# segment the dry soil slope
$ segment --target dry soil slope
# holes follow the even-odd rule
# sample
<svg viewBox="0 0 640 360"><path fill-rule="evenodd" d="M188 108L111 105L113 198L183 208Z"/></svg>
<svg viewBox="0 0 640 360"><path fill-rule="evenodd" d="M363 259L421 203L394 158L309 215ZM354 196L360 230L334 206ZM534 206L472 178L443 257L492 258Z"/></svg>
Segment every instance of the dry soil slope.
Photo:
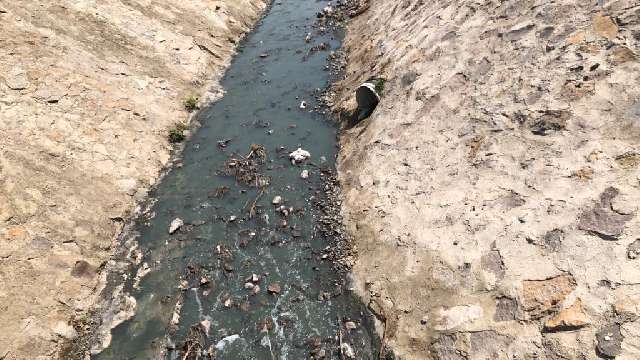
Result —
<svg viewBox="0 0 640 360"><path fill-rule="evenodd" d="M227 64L240 37L251 28L266 5L266 0L112 0L90 1L59 0L47 1L0 1L0 199L0 359L53 358L60 338L74 338L75 334L67 320L90 307L97 280L97 271L108 257L122 220L155 181L169 158L168 128L188 117L180 102L188 95L205 93L215 84Z"/></svg>
<svg viewBox="0 0 640 360"><path fill-rule="evenodd" d="M568 359L618 355L618 359L640 359L640 268L638 232L640 141L640 4L636 1L482 1L371 0L371 9L350 23L346 44L348 55L347 77L341 84L342 106L348 107L354 86L374 74L388 78L380 105L372 117L343 133L339 168L344 194L344 213L359 253L354 271L362 296L386 323L386 342L402 359Z"/></svg>

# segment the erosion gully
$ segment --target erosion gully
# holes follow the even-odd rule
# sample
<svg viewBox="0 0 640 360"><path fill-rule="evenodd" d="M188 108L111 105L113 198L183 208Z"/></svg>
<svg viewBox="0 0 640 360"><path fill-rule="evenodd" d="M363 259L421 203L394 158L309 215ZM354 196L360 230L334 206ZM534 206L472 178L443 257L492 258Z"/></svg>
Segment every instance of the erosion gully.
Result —
<svg viewBox="0 0 640 360"><path fill-rule="evenodd" d="M323 214L314 204L322 200L328 187L323 180L335 165L337 129L329 116L313 110L318 105L315 98L330 80L327 48L315 51L322 42L332 49L340 47L340 35L333 31L319 32L314 24L317 14L328 3L309 0L281 0L275 2L256 29L242 44L223 81L226 94L221 100L199 112L195 118L201 125L186 145L180 165L167 174L151 197L157 201L135 223L134 229L143 258L140 266L130 268L124 290L137 300L136 316L113 329L111 345L92 359L148 359L162 357L168 359L347 359L373 359L377 352L366 309L350 292L346 274L336 271L327 254L334 240L318 227ZM288 154L299 147L310 152L311 158L299 164L292 164ZM176 217L186 223L172 235L167 228ZM141 266L150 270L147 275L135 280ZM283 197L283 203L277 206L272 203L275 196ZM307 179L300 178L303 170L310 171ZM307 33L313 33L312 41L304 41ZM302 101L307 103L307 109L299 109ZM247 184L234 171L241 171Z"/></svg>

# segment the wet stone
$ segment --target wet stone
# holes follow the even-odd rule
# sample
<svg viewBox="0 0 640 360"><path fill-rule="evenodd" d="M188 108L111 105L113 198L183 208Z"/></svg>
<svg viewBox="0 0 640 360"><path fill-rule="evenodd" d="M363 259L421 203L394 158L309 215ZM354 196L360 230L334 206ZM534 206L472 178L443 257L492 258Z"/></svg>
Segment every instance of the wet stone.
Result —
<svg viewBox="0 0 640 360"><path fill-rule="evenodd" d="M268 285L267 290L270 294L280 294L281 290L281 286L280 285L276 283L273 283Z"/></svg>

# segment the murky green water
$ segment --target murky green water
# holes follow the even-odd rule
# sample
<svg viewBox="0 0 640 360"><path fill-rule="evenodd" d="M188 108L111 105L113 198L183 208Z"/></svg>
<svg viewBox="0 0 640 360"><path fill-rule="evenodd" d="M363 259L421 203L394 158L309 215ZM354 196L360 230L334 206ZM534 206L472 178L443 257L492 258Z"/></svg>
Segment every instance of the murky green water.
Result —
<svg viewBox="0 0 640 360"><path fill-rule="evenodd" d="M338 332L355 351L357 360L373 358L372 340L363 315L364 309L342 284L344 280L323 257L323 249L332 242L317 230L318 210L313 207L313 197L322 194L321 169L334 167L337 129L322 115L309 111L315 104L316 89L326 87L329 75L325 68L329 51L308 52L323 41L335 49L340 45L334 34L319 35L312 25L317 14L327 3L310 0L278 0L252 35L245 42L223 81L226 94L222 100L200 112L197 119L203 124L185 148L183 166L169 173L152 196L157 199L151 220L140 219L137 228L139 246L151 271L135 288L132 279L138 268L132 269L125 288L138 301L136 316L114 329L111 346L94 359L153 359L159 351L168 347L166 358L182 359L190 343L183 344L190 331L198 340L188 358L206 358L201 350L215 349L217 359L306 359L324 352L327 359L341 359ZM252 144L263 144L268 153L268 160L258 168L272 180L260 198L258 188L239 184L231 177L220 174L224 164L234 153L246 156ZM299 147L311 152L311 162L293 166L287 154ZM295 209L288 217L283 216L271 202L276 195L284 197L286 207ZM186 226L171 236L166 229L176 216L195 226ZM170 325L177 301L184 301L177 326ZM210 323L209 332L189 330L204 321ZM225 185L230 190L221 198L215 197L214 192ZM350 332L344 327L347 320L353 320L358 327ZM279 294L269 293L269 284L280 284ZM250 219L248 212L256 198L256 215ZM253 273L259 275L259 282L245 285ZM311 172L307 180L299 176L304 168ZM308 44L304 37L310 32L315 35ZM299 109L301 101L307 101L307 110ZM260 286L256 295L251 286ZM219 147L219 141L225 141L226 147ZM186 290L178 289L182 282Z"/></svg>

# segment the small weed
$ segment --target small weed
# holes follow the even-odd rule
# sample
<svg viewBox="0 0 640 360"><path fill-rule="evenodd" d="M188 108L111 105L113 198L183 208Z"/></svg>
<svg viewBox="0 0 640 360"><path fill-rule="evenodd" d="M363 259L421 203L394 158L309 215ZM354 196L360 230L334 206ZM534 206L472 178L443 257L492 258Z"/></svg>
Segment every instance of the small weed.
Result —
<svg viewBox="0 0 640 360"><path fill-rule="evenodd" d="M192 95L185 99L183 102L184 108L190 112L191 112L197 109L198 108L198 104L199 98L196 96Z"/></svg>
<svg viewBox="0 0 640 360"><path fill-rule="evenodd" d="M177 123L174 128L172 128L169 132L169 141L172 143L179 143L185 140L185 138L184 131L188 129L189 128L185 125L181 123Z"/></svg>
<svg viewBox="0 0 640 360"><path fill-rule="evenodd" d="M375 85L375 89L378 94L378 95L382 95L382 93L383 93L386 80L382 78L378 78L377 80L376 78L374 85Z"/></svg>

